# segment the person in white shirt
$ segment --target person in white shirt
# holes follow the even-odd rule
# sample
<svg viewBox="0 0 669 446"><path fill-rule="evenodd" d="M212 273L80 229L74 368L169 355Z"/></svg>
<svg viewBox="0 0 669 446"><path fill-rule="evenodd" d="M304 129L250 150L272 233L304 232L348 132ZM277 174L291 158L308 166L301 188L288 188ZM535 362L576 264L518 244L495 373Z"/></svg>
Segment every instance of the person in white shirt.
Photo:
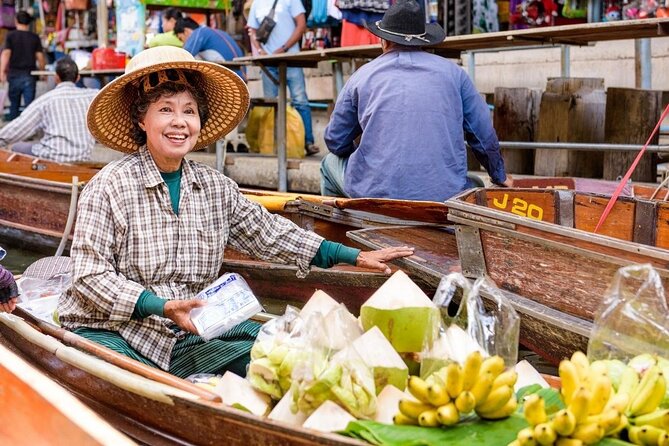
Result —
<svg viewBox="0 0 669 446"><path fill-rule="evenodd" d="M90 160L95 140L88 130L86 123L86 116L89 105L99 90L76 87L75 83L79 78L78 67L72 59L66 56L56 61L56 88L42 95L33 101L20 116L12 121L0 130L0 147L58 162L77 162ZM37 142L28 140L40 130L43 132L43 137Z"/></svg>

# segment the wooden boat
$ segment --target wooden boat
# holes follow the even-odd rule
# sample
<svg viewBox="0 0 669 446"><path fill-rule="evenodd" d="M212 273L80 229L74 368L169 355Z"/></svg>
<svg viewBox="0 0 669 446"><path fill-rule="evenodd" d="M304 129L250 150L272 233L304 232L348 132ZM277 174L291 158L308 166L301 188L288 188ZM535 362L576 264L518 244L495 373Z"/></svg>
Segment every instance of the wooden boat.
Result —
<svg viewBox="0 0 669 446"><path fill-rule="evenodd" d="M136 444L112 427L68 392L5 347L0 346L0 405L3 409L3 420L0 424L0 442L7 445L20 446L30 446L42 444L71 444L93 446L130 446Z"/></svg>

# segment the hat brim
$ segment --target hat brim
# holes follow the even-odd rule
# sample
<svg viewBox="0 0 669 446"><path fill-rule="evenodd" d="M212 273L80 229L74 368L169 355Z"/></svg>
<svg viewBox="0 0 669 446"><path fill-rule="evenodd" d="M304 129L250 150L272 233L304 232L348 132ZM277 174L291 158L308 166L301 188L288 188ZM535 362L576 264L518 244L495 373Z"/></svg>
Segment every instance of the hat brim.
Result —
<svg viewBox="0 0 669 446"><path fill-rule="evenodd" d="M442 42L446 38L446 33L440 25L431 23L424 25L426 26L424 39L412 38L408 40L405 37L389 33L378 28L377 22L365 22L365 27L373 34L382 39L406 46L414 46L418 47L423 46L434 45Z"/></svg>
<svg viewBox="0 0 669 446"><path fill-rule="evenodd" d="M132 83L148 74L166 69L179 69L196 71L200 73L198 84L192 86L203 92L208 101L209 118L202 128L193 150L201 149L219 140L236 127L244 117L249 108L249 91L244 81L234 72L213 62L195 61L179 61L154 64L123 75L106 85L96 96L89 107L87 115L88 128L96 140L102 144L116 150L127 153L134 152L141 147L132 139L131 103L137 99L136 87Z"/></svg>

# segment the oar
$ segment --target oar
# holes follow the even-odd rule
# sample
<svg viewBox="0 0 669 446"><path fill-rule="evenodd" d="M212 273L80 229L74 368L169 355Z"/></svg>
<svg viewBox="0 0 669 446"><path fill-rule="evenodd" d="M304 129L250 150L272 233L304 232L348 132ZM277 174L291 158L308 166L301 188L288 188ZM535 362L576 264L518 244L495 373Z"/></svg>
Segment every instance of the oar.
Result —
<svg viewBox="0 0 669 446"><path fill-rule="evenodd" d="M41 331L72 346L91 354L123 369L157 382L168 385L195 395L202 399L213 402L222 402L221 396L215 393L182 379L158 369L149 366L122 355L110 349L64 329L49 324L34 317L17 306L16 314L37 327Z"/></svg>

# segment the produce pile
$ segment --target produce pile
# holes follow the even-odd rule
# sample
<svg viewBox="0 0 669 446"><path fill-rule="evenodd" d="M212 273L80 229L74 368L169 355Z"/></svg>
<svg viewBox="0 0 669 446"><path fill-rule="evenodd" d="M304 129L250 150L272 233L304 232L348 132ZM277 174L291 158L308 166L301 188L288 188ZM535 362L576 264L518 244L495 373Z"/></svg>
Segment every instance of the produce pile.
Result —
<svg viewBox="0 0 669 446"><path fill-rule="evenodd" d="M536 393L526 396L523 405L524 415L530 426L521 430L512 445L573 446L596 444L606 437L620 438L641 446L669 446L669 398L665 376L669 371L669 361L649 355L642 355L633 359L627 364L613 360L589 362L585 354L581 352L575 352L570 360L565 359L558 365L562 386L560 392L565 407L552 414L547 414L543 398Z"/></svg>

